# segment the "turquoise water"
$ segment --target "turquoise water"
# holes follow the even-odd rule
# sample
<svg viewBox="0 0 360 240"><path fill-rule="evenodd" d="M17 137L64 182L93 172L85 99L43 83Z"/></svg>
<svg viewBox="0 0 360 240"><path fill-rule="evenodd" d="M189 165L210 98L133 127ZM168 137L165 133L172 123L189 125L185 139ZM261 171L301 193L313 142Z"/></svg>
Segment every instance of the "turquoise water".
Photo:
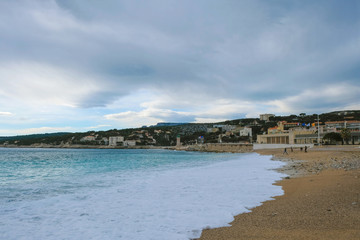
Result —
<svg viewBox="0 0 360 240"><path fill-rule="evenodd" d="M269 156L260 156L256 154L224 154L159 150L79 149L7 149L0 149L0 239L186 239L199 236L203 227L223 226L232 220L232 216L257 205L273 196L282 194L281 188L271 184L283 176L278 173L268 170L281 166L282 163L271 161Z"/></svg>
<svg viewBox="0 0 360 240"><path fill-rule="evenodd" d="M206 153L166 151L162 150L136 150L132 149L126 150L108 149L110 150L96 149L87 150L81 149L0 149L0 188L1 186L0 199L1 202L13 201L21 201L27 199L37 199L52 194L52 195L70 193L79 188L83 187L85 178L87 180L84 186L103 187L109 183L102 181L98 181L97 177L106 174L116 174L119 181L123 175L144 171L157 171L166 170L170 168L183 168L203 165L218 161L223 161L234 157L230 154L216 154Z"/></svg>

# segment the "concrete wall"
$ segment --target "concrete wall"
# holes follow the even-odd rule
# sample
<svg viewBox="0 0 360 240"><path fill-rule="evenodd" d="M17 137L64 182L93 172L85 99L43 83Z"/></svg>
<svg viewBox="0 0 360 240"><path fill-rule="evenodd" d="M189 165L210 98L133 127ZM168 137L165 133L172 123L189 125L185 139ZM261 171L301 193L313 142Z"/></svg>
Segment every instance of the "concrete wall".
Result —
<svg viewBox="0 0 360 240"><path fill-rule="evenodd" d="M253 144L253 148L254 150L265 149L269 149L286 148L291 148L289 147L298 148L303 147L303 149L306 145L309 148L311 148L315 145L313 144Z"/></svg>

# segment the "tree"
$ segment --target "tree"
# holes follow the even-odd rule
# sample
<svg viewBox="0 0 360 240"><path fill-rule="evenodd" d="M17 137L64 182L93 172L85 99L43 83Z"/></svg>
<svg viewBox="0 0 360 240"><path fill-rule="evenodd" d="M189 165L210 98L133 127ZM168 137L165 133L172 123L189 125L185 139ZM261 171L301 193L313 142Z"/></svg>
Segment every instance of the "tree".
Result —
<svg viewBox="0 0 360 240"><path fill-rule="evenodd" d="M341 131L341 135L344 142L345 141L347 145L348 143L348 142L351 138L351 133L349 129L345 128L344 127Z"/></svg>
<svg viewBox="0 0 360 240"><path fill-rule="evenodd" d="M344 140L343 139L340 133L332 132L325 134L323 138L325 140L329 141L331 145L332 144L336 144L336 142L340 141Z"/></svg>

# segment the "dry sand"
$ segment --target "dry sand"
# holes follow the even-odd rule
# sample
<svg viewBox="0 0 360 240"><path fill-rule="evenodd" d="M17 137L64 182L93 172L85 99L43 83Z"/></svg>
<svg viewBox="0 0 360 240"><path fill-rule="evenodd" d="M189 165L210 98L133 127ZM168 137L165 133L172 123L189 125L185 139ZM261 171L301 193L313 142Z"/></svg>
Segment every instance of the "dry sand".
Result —
<svg viewBox="0 0 360 240"><path fill-rule="evenodd" d="M279 170L290 175L290 179L284 179L276 184L283 187L285 194L267 202L247 213L236 216L230 227L203 230L201 239L214 239L219 240L224 239L228 240L235 239L344 239L360 240L360 148L351 146L335 147L309 149L307 153L301 152L296 148L293 153L288 149L289 155L283 155L281 150L258 150L260 154L273 155L277 159L288 162L287 166Z"/></svg>

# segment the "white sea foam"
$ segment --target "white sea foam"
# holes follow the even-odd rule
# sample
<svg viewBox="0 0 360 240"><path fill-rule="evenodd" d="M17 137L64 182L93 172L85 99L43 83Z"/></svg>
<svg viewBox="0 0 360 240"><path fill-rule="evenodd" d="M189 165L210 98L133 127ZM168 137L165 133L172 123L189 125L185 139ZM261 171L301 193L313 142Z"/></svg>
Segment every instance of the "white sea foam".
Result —
<svg viewBox="0 0 360 240"><path fill-rule="evenodd" d="M7 239L140 239L167 239L186 239L199 237L203 228L226 226L233 220L233 216L245 212L274 196L283 194L282 188L271 184L285 176L277 172L268 170L280 167L283 163L271 161L269 156L261 156L257 154L246 154L242 155L234 155L234 160L229 160L204 166L156 171L141 170L129 173L117 172L92 177L92 184L98 183L101 187L87 186L89 179L84 179L83 187L75 190L71 193L55 195L40 199L14 202L6 206L0 207L0 239Z"/></svg>

